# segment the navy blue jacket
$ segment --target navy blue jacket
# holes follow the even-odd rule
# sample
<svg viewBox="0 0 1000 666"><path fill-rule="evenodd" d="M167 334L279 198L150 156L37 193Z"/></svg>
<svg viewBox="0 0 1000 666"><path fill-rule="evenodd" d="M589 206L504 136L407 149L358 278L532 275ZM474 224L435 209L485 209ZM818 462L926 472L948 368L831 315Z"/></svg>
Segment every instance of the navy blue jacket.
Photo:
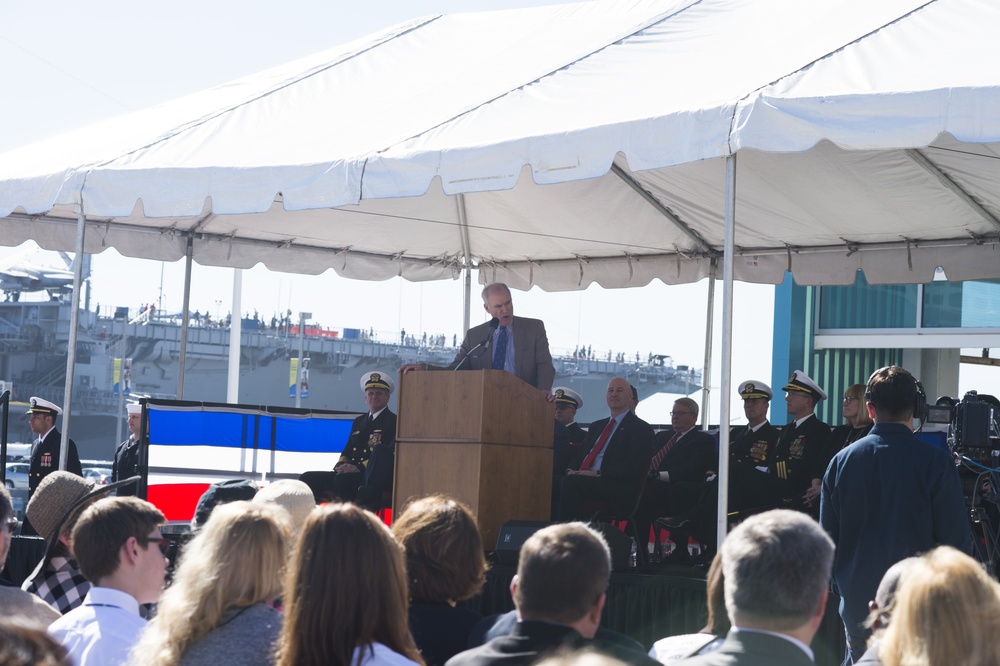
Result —
<svg viewBox="0 0 1000 666"><path fill-rule="evenodd" d="M832 580L841 598L840 614L851 636L864 637L870 633L861 626L868 614L867 603L873 599L882 576L892 564L940 545L950 545L971 554L972 537L960 480L950 454L944 450L919 439L903 424L883 423L874 426L870 434L834 455L824 477L821 496L820 521L837 546Z"/></svg>

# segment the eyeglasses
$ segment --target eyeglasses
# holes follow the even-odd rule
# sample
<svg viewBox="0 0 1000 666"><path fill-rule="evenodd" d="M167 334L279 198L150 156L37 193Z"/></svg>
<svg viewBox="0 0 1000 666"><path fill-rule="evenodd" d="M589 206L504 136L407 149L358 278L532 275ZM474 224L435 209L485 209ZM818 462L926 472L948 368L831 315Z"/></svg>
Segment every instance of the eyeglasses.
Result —
<svg viewBox="0 0 1000 666"><path fill-rule="evenodd" d="M154 542L156 543L162 555L167 556L170 546L169 541L161 537L145 537L142 541L144 547L148 546L149 543Z"/></svg>
<svg viewBox="0 0 1000 666"><path fill-rule="evenodd" d="M0 531L6 531L10 534L13 535L18 526L18 522L15 518L11 518L3 524L0 524Z"/></svg>
<svg viewBox="0 0 1000 666"><path fill-rule="evenodd" d="M842 400L842 402L847 403L849 403L857 400L858 399L852 396L844 396Z"/></svg>
<svg viewBox="0 0 1000 666"><path fill-rule="evenodd" d="M672 411L668 414L671 416L679 415L677 416L693 414L693 412L689 411Z"/></svg>

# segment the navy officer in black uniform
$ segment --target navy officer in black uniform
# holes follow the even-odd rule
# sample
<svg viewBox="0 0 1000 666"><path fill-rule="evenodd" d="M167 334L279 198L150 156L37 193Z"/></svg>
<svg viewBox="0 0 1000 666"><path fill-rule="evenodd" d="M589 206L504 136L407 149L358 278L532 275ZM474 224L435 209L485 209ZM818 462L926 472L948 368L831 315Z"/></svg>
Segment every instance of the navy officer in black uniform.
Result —
<svg viewBox="0 0 1000 666"><path fill-rule="evenodd" d="M553 393L555 400L555 420L559 422L569 430L569 441L574 444L579 444L583 442L587 433L576 421L577 410L583 407L584 401L580 394L566 387L553 387Z"/></svg>
<svg viewBox="0 0 1000 666"><path fill-rule="evenodd" d="M352 425L351 434L339 460L334 469L336 476L332 485L333 495L345 501L358 500L359 488L363 483L373 489L363 492L362 504L373 505L377 498L373 496L391 488L397 417L388 407L389 397L394 388L394 383L389 373L377 371L363 373L360 382L369 412L356 418Z"/></svg>
<svg viewBox="0 0 1000 666"><path fill-rule="evenodd" d="M33 495L41 480L54 471L59 470L61 434L55 427L55 422L62 409L50 401L31 396L28 413L30 430L37 435L31 451L29 475L29 497ZM70 439L68 443L68 457L66 471L82 477L82 468L75 443Z"/></svg>
<svg viewBox="0 0 1000 666"><path fill-rule="evenodd" d="M117 447L112 469L112 482L117 482L137 475L138 463L138 447L141 438L139 434L141 422L141 405L137 403L128 403L126 407L128 428L130 432L130 436ZM117 489L116 496L134 496L138 492L135 483Z"/></svg>

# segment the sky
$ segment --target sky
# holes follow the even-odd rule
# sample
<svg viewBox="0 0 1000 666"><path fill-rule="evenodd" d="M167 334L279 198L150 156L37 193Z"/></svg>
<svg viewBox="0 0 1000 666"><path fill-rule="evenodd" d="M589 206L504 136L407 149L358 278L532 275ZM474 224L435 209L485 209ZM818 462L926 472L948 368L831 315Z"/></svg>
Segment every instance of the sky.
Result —
<svg viewBox="0 0 1000 666"><path fill-rule="evenodd" d="M6 0L0 6L0 129L0 152L226 82L343 43L408 19L441 13L504 9L557 3L540 0L369 0L365 2L286 0L282 3L226 0L148 3L131 0L95 0L89 2ZM670 354L676 363L703 367L708 282L668 287L657 281L644 288L608 290L595 286L581 292L546 293L537 288L514 294L516 314L544 319L553 353L571 352L577 345L590 345L597 351ZM397 279L381 282L348 281L330 271L318 277L273 273L260 266L244 272L243 312L267 318L287 310L313 312L313 321L330 328L372 328L383 339L398 339L398 331L462 336L463 282L412 283ZM180 311L183 293L183 265L125 258L110 249L93 258L91 307L156 303L164 312ZM733 387L742 379L770 380L773 286L737 283L734 290ZM191 309L217 316L231 311L233 270L194 265ZM716 289L713 387L720 386L722 283ZM475 284L472 325L483 321ZM0 262L17 249L0 248ZM44 262L57 262L57 255L45 253ZM712 414L719 415L716 390Z"/></svg>

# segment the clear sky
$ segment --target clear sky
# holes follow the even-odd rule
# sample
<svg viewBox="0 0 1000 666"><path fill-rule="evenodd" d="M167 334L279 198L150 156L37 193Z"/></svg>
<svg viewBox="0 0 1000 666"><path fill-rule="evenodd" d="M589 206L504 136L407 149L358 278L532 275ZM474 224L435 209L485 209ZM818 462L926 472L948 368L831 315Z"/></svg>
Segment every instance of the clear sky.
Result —
<svg viewBox="0 0 1000 666"><path fill-rule="evenodd" d="M250 0L179 0L157 3L128 0L95 0L88 2L8 0L0 4L0 125L0 152L247 75L352 40L401 21L441 13L502 9L556 3L537 0L372 0L365 2L289 0L279 3ZM595 286L582 292L548 294L537 289L514 295L517 314L544 318L554 353L590 344L596 352L669 353L677 363L703 366L707 282L669 287L657 282L641 289L605 290ZM344 280L331 272L315 277L273 273L259 266L244 273L243 312L266 317L288 310L313 312L315 320L327 327L371 328L389 340L403 327L410 333L462 335L462 282L411 283L396 279L379 283ZM183 266L122 258L110 249L93 259L92 302L107 306L161 302L165 311L179 311L183 292ZM747 377L770 381L773 287L737 283L734 316L734 384ZM191 309L216 315L230 312L232 271L195 265ZM716 370L721 361L721 281L717 289L714 354ZM15 250L0 247L0 260ZM476 298L473 313L482 313ZM717 370L712 385L719 385Z"/></svg>

